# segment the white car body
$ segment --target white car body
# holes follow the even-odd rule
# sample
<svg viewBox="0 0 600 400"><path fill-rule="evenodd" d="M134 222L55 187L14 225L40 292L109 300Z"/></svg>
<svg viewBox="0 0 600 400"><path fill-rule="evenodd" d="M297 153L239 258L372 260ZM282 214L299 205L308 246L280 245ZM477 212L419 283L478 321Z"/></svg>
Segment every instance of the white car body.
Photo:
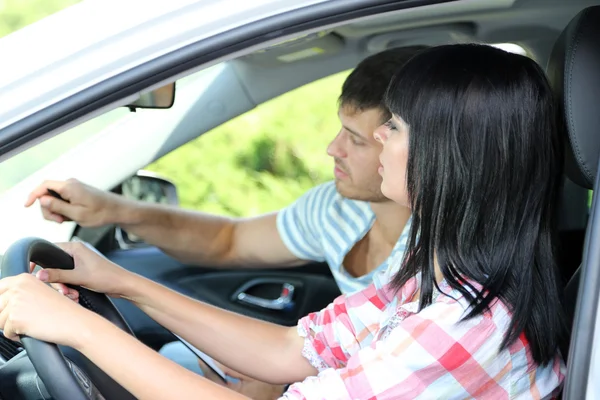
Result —
<svg viewBox="0 0 600 400"><path fill-rule="evenodd" d="M327 3L344 4L338 0L183 0L153 1L141 0L86 0L0 40L0 53L3 61L0 65L0 138L14 126L112 78L191 45L281 14ZM190 138L178 138L177 126L187 122L186 115L197 110L199 98L209 82L226 72L218 62L257 50L257 45L253 45L194 67L174 77L183 77L193 71L206 69L205 73L184 78L185 85L178 85L175 106L167 113L151 110L141 110L134 114L120 107L136 99L140 92L123 97L54 129L0 156L0 221L9 229L0 229L0 255L18 238L33 236L56 242L71 240L75 223L56 224L43 219L38 205L28 208L23 205L29 192L46 179L62 180L73 177L102 189L112 188L163 154L165 143L180 140L180 146ZM511 0L463 0L392 12L395 19L400 13L407 26L424 18L435 16L437 22L461 22L460 13L481 11L480 20L487 18L487 11L502 10L508 19L518 19L519 13L509 8L528 2ZM580 8L596 4L597 0L575 0L567 2L543 0L539 19L564 7L566 13L562 19L554 16L555 27L559 32ZM600 398L600 379L594 379L600 360L600 347L596 345L591 350L594 357L588 378L587 398ZM37 144L78 125L82 127L81 137L74 144L58 141L44 147ZM114 113L116 120L91 135L85 133L85 121L107 112ZM217 101L204 104L205 119L220 112L227 104ZM287 38L276 36L262 40L258 47L262 48ZM49 151L59 152L50 161L37 163ZM154 83L145 90L158 87L174 78ZM594 317L600 330L600 315ZM357 24L362 22L361 17L354 17ZM29 163L31 168L20 170ZM349 4L355 0L343 0Z"/></svg>

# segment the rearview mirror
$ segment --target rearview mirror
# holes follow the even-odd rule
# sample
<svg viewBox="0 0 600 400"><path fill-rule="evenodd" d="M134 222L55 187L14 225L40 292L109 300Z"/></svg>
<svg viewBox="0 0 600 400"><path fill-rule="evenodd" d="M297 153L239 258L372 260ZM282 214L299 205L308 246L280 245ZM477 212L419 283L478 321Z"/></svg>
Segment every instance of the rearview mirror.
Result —
<svg viewBox="0 0 600 400"><path fill-rule="evenodd" d="M149 92L141 94L137 100L127 105L133 112L136 108L148 109L167 109L173 106L175 98L175 82L169 84L153 90Z"/></svg>

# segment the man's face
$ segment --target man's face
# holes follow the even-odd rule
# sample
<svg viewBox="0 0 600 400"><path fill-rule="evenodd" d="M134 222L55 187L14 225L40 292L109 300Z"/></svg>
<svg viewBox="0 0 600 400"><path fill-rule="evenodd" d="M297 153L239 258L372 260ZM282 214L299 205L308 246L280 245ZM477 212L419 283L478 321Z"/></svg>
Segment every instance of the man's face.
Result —
<svg viewBox="0 0 600 400"><path fill-rule="evenodd" d="M373 131L383 123L384 113L378 108L373 108L362 111L348 105L342 105L337 113L342 126L340 131L327 148L327 153L334 158L335 163L334 172L337 190L342 196L352 199L374 202L389 201L381 192L382 177L378 174L379 158L382 147L373 137Z"/></svg>

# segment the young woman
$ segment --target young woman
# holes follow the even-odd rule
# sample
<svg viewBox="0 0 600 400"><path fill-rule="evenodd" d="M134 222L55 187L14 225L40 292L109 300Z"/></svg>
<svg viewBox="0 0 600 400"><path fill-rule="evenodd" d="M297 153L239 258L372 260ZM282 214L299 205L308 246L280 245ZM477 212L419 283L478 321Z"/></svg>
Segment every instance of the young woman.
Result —
<svg viewBox="0 0 600 400"><path fill-rule="evenodd" d="M75 242L59 245L76 259L73 271L43 270L35 278L27 274L0 280L0 325L8 337L16 339L19 333L76 348L140 399L237 398L241 395L206 380L165 359L103 319L61 296L40 281L77 284L132 301L155 320L232 369L267 383L293 383L283 397L288 399L545 398L553 396L563 381L564 367L557 347L564 329L552 238L556 201L562 162L552 95L542 70L528 58L480 45L452 45L429 49L417 55L397 73L385 96L393 118L376 130L373 136L383 144L381 158L382 192L389 198L412 209L413 223L407 256L375 279L368 289L338 298L328 308L299 320L297 329L282 327L240 316L193 300L125 270Z"/></svg>

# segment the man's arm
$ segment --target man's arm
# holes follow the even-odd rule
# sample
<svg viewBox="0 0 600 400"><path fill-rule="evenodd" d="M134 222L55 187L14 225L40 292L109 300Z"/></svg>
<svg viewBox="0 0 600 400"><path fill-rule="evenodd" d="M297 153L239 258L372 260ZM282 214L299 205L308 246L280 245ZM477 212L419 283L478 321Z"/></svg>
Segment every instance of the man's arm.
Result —
<svg viewBox="0 0 600 400"><path fill-rule="evenodd" d="M148 243L156 246L182 262L200 264L210 264L216 266L296 266L306 263L291 252L283 242L278 232L275 213L244 219L235 219L161 205L130 200L115 194L99 190L73 179L65 181L46 181L31 193L25 205L30 206L38 199L45 218L60 223L67 220L72 220L85 227L91 227L112 224L120 225L128 232L138 236ZM52 197L48 194L48 188L56 191L65 201Z"/></svg>
<svg viewBox="0 0 600 400"><path fill-rule="evenodd" d="M256 266L295 266L307 263L291 253L282 240L277 228L277 213L266 214L251 218L231 218L166 206L137 202L131 202L124 208L130 210L117 223L127 231L141 237L148 243L155 245L179 260L191 263L202 263L214 265L249 267Z"/></svg>

